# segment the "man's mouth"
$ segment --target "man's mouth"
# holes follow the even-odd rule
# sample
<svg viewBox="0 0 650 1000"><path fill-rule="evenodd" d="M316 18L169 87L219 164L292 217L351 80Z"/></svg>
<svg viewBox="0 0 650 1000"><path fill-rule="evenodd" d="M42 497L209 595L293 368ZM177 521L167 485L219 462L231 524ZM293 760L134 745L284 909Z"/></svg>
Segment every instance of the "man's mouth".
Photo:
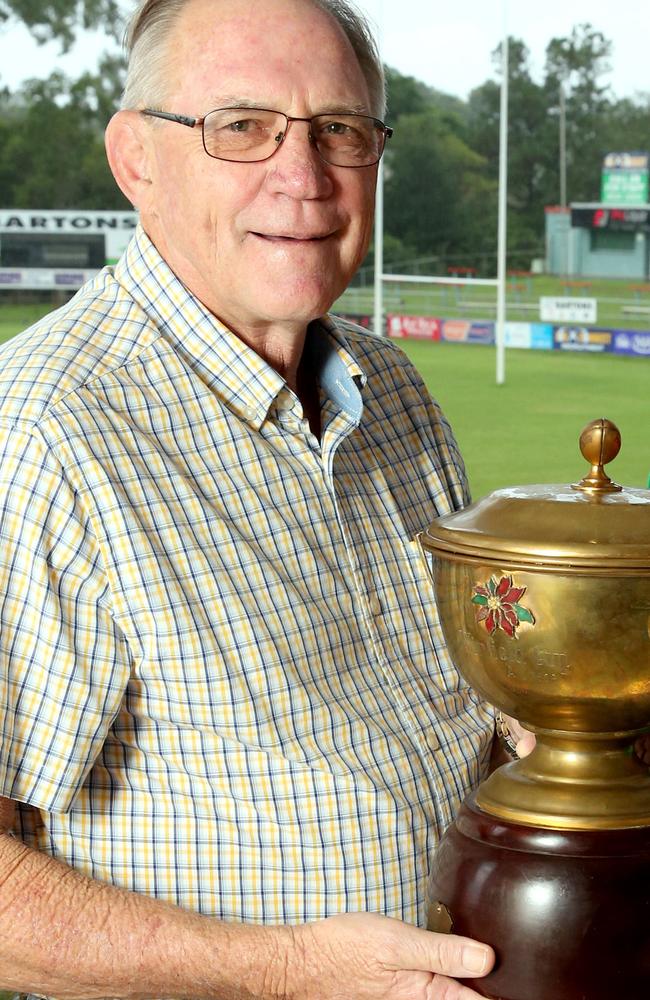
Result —
<svg viewBox="0 0 650 1000"><path fill-rule="evenodd" d="M288 243L321 242L329 238L332 234L328 232L323 234L314 234L310 233L300 234L265 233L253 231L252 235L271 242Z"/></svg>

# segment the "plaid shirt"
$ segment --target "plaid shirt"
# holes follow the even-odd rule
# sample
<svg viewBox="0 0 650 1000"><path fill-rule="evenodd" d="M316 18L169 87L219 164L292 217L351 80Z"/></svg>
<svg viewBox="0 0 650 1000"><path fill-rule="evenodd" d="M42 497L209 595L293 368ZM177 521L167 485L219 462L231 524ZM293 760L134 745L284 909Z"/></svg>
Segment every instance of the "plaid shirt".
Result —
<svg viewBox="0 0 650 1000"><path fill-rule="evenodd" d="M463 504L463 467L447 425L414 369L397 347L328 317L310 326L306 349L318 374L322 409L322 441L312 436L297 399L277 372L208 313L171 272L142 231L138 231L120 264L103 272L68 304L5 346L0 353L1 795L17 800L23 841L97 878L227 919L261 922L300 922L344 911L376 911L422 923L429 858L460 801L481 775L492 733L492 714L452 668L442 639L430 579L415 535L435 517Z"/></svg>

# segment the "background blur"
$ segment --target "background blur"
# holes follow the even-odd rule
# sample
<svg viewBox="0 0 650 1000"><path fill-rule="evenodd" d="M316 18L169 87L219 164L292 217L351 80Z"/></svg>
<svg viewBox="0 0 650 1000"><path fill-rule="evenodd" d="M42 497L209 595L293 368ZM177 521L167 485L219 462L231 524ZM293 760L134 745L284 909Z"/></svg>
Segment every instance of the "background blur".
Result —
<svg viewBox="0 0 650 1000"><path fill-rule="evenodd" d="M569 204L599 204L605 154L614 151L649 151L650 81L646 55L650 5L577 2L510 6L506 25L504 5L470 0L453 11L431 3L366 1L359 4L375 22L387 67L389 102L387 120L396 130L385 159L385 272L467 279L466 284L386 285L389 327L416 356L434 395L440 398L456 427L476 494L509 482L560 480L567 476L567 455L582 475L575 446L582 422L604 414L620 424L625 445L617 466L628 483L646 486L650 465L647 439L650 362L650 286L647 269L650 215L632 231L626 217L610 231L578 233L605 248L617 267L597 276L575 274L576 259L549 265L549 210L565 202L562 220L568 225ZM102 132L119 99L125 70L120 48L125 12L113 0L0 0L0 214L15 225L19 212L129 211L106 166ZM470 280L496 274L500 46L505 27L509 35L508 318L511 326L507 388L493 385L494 293L473 288ZM10 337L67 296L65 292L15 288L0 284L0 338ZM599 309L596 332L573 321L551 328L545 342L536 328L541 297L592 299ZM367 324L372 311L373 251L338 309ZM637 250L643 241L640 270L624 263L623 244ZM0 268L7 263L10 241L0 228ZM521 346L562 348L558 351L515 350ZM627 345L624 358L612 356L617 345Z"/></svg>

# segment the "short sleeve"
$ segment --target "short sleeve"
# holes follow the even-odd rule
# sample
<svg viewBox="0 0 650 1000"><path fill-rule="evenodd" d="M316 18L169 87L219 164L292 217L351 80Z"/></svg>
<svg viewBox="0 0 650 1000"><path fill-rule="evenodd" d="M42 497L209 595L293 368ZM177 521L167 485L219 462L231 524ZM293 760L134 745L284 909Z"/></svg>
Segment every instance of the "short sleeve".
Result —
<svg viewBox="0 0 650 1000"><path fill-rule="evenodd" d="M122 701L130 670L129 648L112 618L109 587L97 543L78 495L66 480L65 472L35 431L0 427L0 795L52 812L66 812L97 756Z"/></svg>

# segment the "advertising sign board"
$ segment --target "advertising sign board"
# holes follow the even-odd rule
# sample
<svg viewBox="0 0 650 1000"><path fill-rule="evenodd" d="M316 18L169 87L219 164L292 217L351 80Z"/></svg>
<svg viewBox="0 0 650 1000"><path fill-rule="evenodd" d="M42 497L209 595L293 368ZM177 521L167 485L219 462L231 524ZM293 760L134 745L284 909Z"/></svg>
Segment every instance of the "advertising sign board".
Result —
<svg viewBox="0 0 650 1000"><path fill-rule="evenodd" d="M446 341L476 343L493 344L495 340L495 322L488 322L457 320L442 320L442 339Z"/></svg>
<svg viewBox="0 0 650 1000"><path fill-rule="evenodd" d="M550 324L517 322L506 322L505 327L505 348L514 348L551 349L553 345L553 329Z"/></svg>
<svg viewBox="0 0 650 1000"><path fill-rule="evenodd" d="M542 321L554 323L590 324L597 322L597 302L596 298L558 297L541 296L540 301L540 317Z"/></svg>
<svg viewBox="0 0 650 1000"><path fill-rule="evenodd" d="M613 350L615 353L650 357L650 332L644 332L628 330L617 330L613 332Z"/></svg>
<svg viewBox="0 0 650 1000"><path fill-rule="evenodd" d="M648 202L648 154L640 152L624 152L620 153L608 153L604 159L601 180L601 201L606 204L618 206L631 205L642 205Z"/></svg>
<svg viewBox="0 0 650 1000"><path fill-rule="evenodd" d="M564 325L554 329L554 346L560 350L591 352L603 352L612 350L613 334L611 330L595 330L584 327Z"/></svg>
<svg viewBox="0 0 650 1000"><path fill-rule="evenodd" d="M388 314L387 321L388 336L395 338L410 338L436 340L440 340L440 320L431 317Z"/></svg>
<svg viewBox="0 0 650 1000"><path fill-rule="evenodd" d="M622 208L584 207L580 206L571 208L571 227L604 230L628 231L648 230L650 226L650 211L646 208Z"/></svg>
<svg viewBox="0 0 650 1000"><path fill-rule="evenodd" d="M76 290L95 275L97 271L84 269L78 270L31 268L18 269L14 268L0 268L0 289L43 290L65 289Z"/></svg>

